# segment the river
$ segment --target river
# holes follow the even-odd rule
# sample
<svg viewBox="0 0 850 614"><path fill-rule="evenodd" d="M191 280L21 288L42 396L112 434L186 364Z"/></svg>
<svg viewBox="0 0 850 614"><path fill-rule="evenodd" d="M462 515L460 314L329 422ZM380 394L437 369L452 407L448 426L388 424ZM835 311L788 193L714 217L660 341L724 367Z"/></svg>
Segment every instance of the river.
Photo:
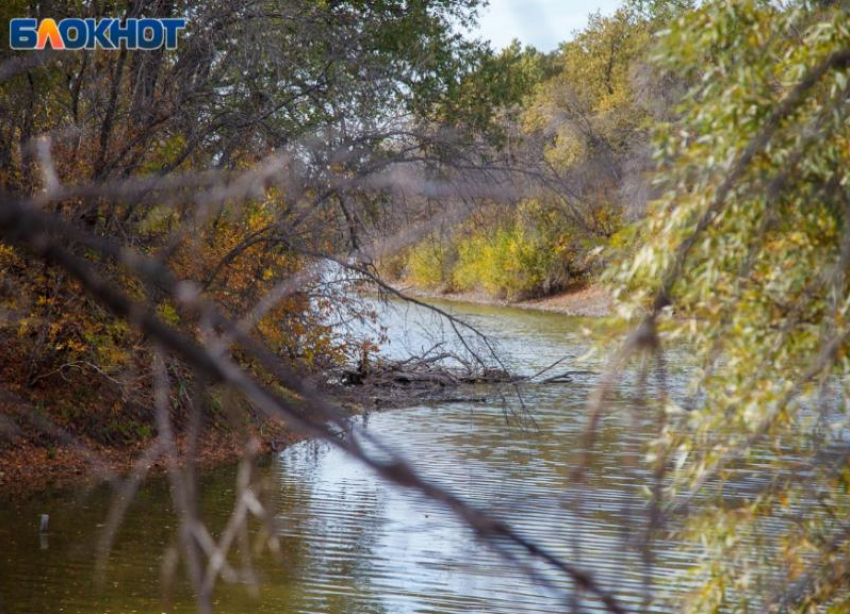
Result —
<svg viewBox="0 0 850 614"><path fill-rule="evenodd" d="M637 609L648 577L656 590L679 590L678 577L688 562L670 543L660 542L654 567L645 567L635 536L640 534L647 477L637 460L651 431L651 418L634 411L636 394L634 379L627 376L602 424L597 456L579 498L571 487L570 473L578 461L578 442L585 424L585 403L602 367L602 356L590 354L589 332L597 323L555 314L492 307L440 304L461 314L499 341L499 351L515 371L530 374L563 357L562 369L588 370L567 384L526 387L520 400L508 389L488 403L455 402L368 413L357 421L410 460L425 475L483 509L512 523L521 533L568 560L592 570L600 584ZM232 614L263 613L385 614L404 613L549 613L565 609L557 592L570 589L569 580L551 575L548 589L478 541L446 510L414 494L389 487L324 442L308 441L291 446L261 467L272 487L272 503L283 550L282 563L263 555L254 562L260 584L218 584L215 595L217 612ZM39 497L0 509L0 614L116 614L195 611L191 591L180 573L163 575L163 562L174 545L176 522L170 508L167 481L148 479L128 512L103 575L97 571L95 545L110 507L110 493L104 488ZM420 308L394 305L380 310L390 341L383 351L396 355L434 345L437 336L451 344L438 321ZM224 526L233 503L236 468L226 467L202 475L201 505L213 528ZM677 395L687 371L685 354L669 354L671 391ZM39 536L38 514L50 512L51 534ZM598 610L598 605L584 595L582 610Z"/></svg>

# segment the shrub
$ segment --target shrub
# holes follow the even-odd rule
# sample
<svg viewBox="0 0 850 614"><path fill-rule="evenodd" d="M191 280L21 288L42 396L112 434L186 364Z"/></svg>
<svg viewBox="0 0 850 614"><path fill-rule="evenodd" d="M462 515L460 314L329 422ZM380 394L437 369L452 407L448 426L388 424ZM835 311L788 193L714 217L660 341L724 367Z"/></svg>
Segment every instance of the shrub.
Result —
<svg viewBox="0 0 850 614"><path fill-rule="evenodd" d="M416 286L432 289L441 289L447 291L452 290L453 271L457 258L457 249L451 240L442 240L436 236L430 236L412 248L409 253L407 260L407 279Z"/></svg>
<svg viewBox="0 0 850 614"><path fill-rule="evenodd" d="M550 294L564 288L582 277L581 268L577 263L578 254L577 235L569 225L560 220L556 211L542 207L535 201L528 201L514 211L509 218L489 227L477 225L465 236L457 240L458 258L453 277L454 285L463 290L482 290L493 296L510 300L517 300Z"/></svg>

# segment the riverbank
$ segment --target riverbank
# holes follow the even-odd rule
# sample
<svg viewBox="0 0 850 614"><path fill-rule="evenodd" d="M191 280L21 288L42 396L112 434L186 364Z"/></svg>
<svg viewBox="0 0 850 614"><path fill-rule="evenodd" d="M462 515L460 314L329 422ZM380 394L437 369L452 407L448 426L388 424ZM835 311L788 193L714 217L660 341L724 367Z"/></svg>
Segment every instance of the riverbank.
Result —
<svg viewBox="0 0 850 614"><path fill-rule="evenodd" d="M524 309L558 313L575 317L604 317L611 314L612 307L612 297L602 286L593 284L572 289L542 298L511 301L494 298L483 292L448 292L424 289L413 285L397 284L393 288L406 295L417 298L436 299L494 306Z"/></svg>
<svg viewBox="0 0 850 614"><path fill-rule="evenodd" d="M23 499L44 492L80 488L118 479L133 473L148 475L164 474L167 468L163 455L155 453L156 436L132 438L122 445L105 445L87 436L71 436L65 428L28 414L21 404L0 400L0 500ZM274 419L255 417L238 430L220 425L206 427L197 439L191 459L199 470L206 470L236 462L248 451L253 455L271 455L305 439L305 435ZM435 379L396 385L385 381L362 382L357 385L329 386L323 393L348 418L368 412L394 409L416 403L459 400L457 396L445 390L445 383ZM188 433L175 435L178 464L182 466L188 461L191 447ZM481 399L472 396L462 398L475 402Z"/></svg>
<svg viewBox="0 0 850 614"><path fill-rule="evenodd" d="M0 398L0 500L20 500L45 492L81 488L119 479L137 471L147 475L160 475L166 472L167 466L163 455L154 453L156 437L137 438L122 445L105 445L85 436L72 437L61 427L39 422L39 418L23 414L23 407ZM197 440L192 458L198 470L207 470L237 462L249 451L253 455L271 455L305 439L305 435L290 429L283 423L269 418L257 418L240 430L218 426L205 428ZM352 417L368 411L393 409L415 402L439 400L442 387L434 385L438 393L432 396L422 395L429 391L412 385L407 391L379 384L372 386L335 386L327 389L324 394L347 416ZM189 437L186 433L175 435L178 465L185 466L190 448Z"/></svg>
<svg viewBox="0 0 850 614"><path fill-rule="evenodd" d="M48 434L27 415L23 407L6 399L0 399L0 428L12 432L12 436L0 441L0 498L23 497L45 490L69 488L87 482L108 480L141 469L151 474L164 473L165 465L160 458L142 460L154 441L152 437L140 437L124 445L104 445L84 436L74 440L63 432ZM611 309L611 297L602 287L591 285L543 298L513 302L495 299L481 292L449 293L425 290L411 286L395 286L400 291L415 298L436 299L557 313L579 317L600 317L608 315ZM205 469L232 462L240 458L246 448L246 433L219 428L207 428L198 442L194 461L200 469ZM386 408L402 406L411 393L403 391L400 397L394 390L380 389L383 395L380 399L372 399L369 390L355 388L342 392L338 390L330 394L351 413L359 413L354 407ZM253 447L263 453L272 453L302 439L301 435L289 431L284 425L268 422L249 427ZM181 456L189 448L183 436L177 443ZM43 407L47 401L45 397L38 405Z"/></svg>
<svg viewBox="0 0 850 614"><path fill-rule="evenodd" d="M153 453L155 442L151 437L122 446L106 446L87 439L76 439L66 436L65 441L44 442L44 433L21 429L0 448L0 499L23 498L42 492L110 481L137 471L153 475L165 473L166 464L162 456ZM241 458L249 447L255 453L266 454L275 452L304 438L300 435L289 430L285 426L268 423L261 429L252 428L250 433L207 428L198 439L193 459L198 469L208 469L233 462ZM179 436L175 442L178 455L178 463L185 464L190 446L188 436Z"/></svg>

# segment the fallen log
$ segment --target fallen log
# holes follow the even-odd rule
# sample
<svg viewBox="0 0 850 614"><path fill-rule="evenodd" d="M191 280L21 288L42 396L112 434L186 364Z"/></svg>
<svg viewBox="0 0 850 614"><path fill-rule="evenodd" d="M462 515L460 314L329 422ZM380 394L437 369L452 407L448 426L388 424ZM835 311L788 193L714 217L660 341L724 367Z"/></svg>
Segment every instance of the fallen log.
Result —
<svg viewBox="0 0 850 614"><path fill-rule="evenodd" d="M495 368L475 369L468 366L442 365L432 360L407 359L402 361L393 361L383 360L373 363L362 361L355 368L343 369L338 375L338 381L345 386L389 390L396 389L409 391L402 394L412 398L410 390L419 390L446 389L462 385L492 384L563 384L572 382L574 376L595 375L595 372L586 370L568 370L544 379L536 379L544 372L539 372L531 376L515 376L505 369ZM458 397L463 401L468 400L464 397Z"/></svg>
<svg viewBox="0 0 850 614"><path fill-rule="evenodd" d="M587 370L569 370L564 372L536 382L541 384L564 383L569 383L573 381L572 377L578 375L596 375L596 372ZM527 381L533 381L532 379Z"/></svg>
<svg viewBox="0 0 850 614"><path fill-rule="evenodd" d="M503 369L474 369L468 366L450 366L437 364L434 360L407 360L396 362L383 360L379 362L369 363L363 360L355 368L343 369L339 374L339 380L343 385L353 386L390 387L396 386L407 387L450 387L462 384L497 383L508 383L520 380ZM444 355L443 357L453 358L449 355Z"/></svg>

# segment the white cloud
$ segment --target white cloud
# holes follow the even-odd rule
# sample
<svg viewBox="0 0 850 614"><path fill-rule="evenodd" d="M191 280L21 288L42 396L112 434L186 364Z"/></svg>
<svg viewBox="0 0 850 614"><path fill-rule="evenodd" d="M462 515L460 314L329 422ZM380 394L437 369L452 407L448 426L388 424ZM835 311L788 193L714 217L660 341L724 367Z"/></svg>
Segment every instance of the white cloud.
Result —
<svg viewBox="0 0 850 614"><path fill-rule="evenodd" d="M612 14L621 4L621 0L490 0L490 5L480 10L479 26L474 34L486 40L490 40L494 48L498 49L507 45L515 38L526 44L532 45L542 51L550 51L556 48L559 43L572 37L574 31L582 29L587 23L588 15L599 10L604 14Z"/></svg>

